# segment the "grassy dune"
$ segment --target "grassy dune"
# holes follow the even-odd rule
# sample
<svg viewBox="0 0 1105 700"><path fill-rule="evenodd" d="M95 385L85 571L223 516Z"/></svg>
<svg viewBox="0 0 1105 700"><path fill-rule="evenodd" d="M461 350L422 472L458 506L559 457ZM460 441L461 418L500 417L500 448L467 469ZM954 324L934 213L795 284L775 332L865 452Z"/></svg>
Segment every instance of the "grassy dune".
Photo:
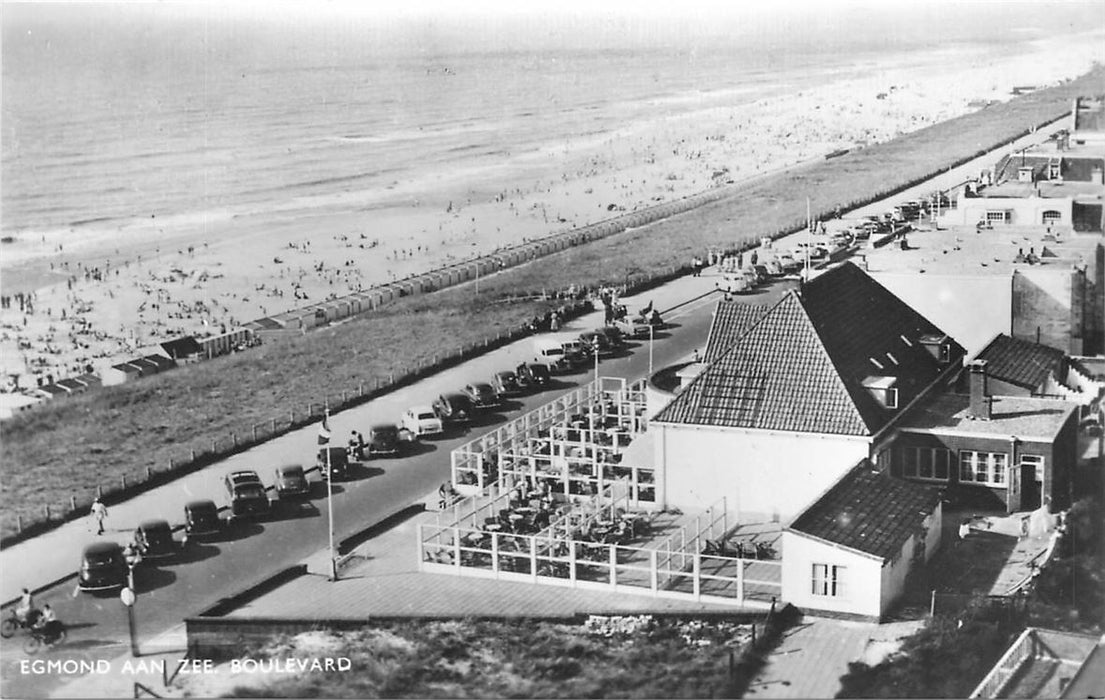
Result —
<svg viewBox="0 0 1105 700"><path fill-rule="evenodd" d="M1105 70L1101 67L1078 80L836 158L763 179L734 190L727 198L653 225L568 250L481 280L479 296L470 285L396 302L379 313L312 334L267 345L255 351L183 368L157 377L54 402L4 423L0 482L6 507L0 521L0 536L14 534L18 514L25 524L41 517L48 504L55 518L68 510L71 495L83 510L98 486L117 487L124 475L131 481L145 477L147 466L158 471L210 448L215 437L221 449L229 445L229 434L251 438L254 426L287 425L290 410L302 417L309 401L337 403L342 393L418 366L459 347L468 346L518 326L551 304L532 301L504 302L507 297L533 291L561 289L572 283L588 285L667 271L714 245L729 248L792 228L804 221L807 195L816 214L850 206L932 174L1067 111L1074 95L1105 92Z"/></svg>

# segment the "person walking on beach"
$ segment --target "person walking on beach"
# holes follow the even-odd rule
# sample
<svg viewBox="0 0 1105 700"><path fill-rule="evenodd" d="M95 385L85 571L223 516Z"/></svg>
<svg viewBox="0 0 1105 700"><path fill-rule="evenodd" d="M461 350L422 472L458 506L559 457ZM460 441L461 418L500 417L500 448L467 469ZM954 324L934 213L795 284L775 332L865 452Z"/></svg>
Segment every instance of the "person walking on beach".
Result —
<svg viewBox="0 0 1105 700"><path fill-rule="evenodd" d="M91 507L91 516L96 520L98 528L97 534L101 535L105 533L104 524L104 520L107 516L107 510L106 508L99 498L96 498Z"/></svg>

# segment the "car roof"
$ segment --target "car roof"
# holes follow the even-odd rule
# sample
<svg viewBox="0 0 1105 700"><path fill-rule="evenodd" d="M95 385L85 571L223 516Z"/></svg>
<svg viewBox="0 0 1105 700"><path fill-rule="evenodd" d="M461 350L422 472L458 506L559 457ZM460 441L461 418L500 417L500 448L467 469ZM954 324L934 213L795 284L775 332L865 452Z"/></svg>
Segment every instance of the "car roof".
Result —
<svg viewBox="0 0 1105 700"><path fill-rule="evenodd" d="M146 530L171 529L168 522L163 519L150 519L140 522L139 529Z"/></svg>
<svg viewBox="0 0 1105 700"><path fill-rule="evenodd" d="M433 408L429 405L417 405L408 409L409 412L414 414L425 413L433 413Z"/></svg>
<svg viewBox="0 0 1105 700"><path fill-rule="evenodd" d="M186 503L185 508L187 510L196 510L212 508L218 509L213 501L206 499L204 500L197 500Z"/></svg>
<svg viewBox="0 0 1105 700"><path fill-rule="evenodd" d="M260 478L256 472L252 470L241 470L232 472L227 476L235 481L242 480L260 480Z"/></svg>
<svg viewBox="0 0 1105 700"><path fill-rule="evenodd" d="M302 464L288 464L277 467L277 469L280 473L284 474L288 473L292 471L297 471L301 472L305 469Z"/></svg>
<svg viewBox="0 0 1105 700"><path fill-rule="evenodd" d="M85 555L92 554L102 554L118 552L122 552L122 546L116 542L106 541L102 541L98 542L95 542L86 546L83 551Z"/></svg>
<svg viewBox="0 0 1105 700"><path fill-rule="evenodd" d="M502 371L495 372L495 377L503 377L514 376L515 372L512 370L506 370Z"/></svg>
<svg viewBox="0 0 1105 700"><path fill-rule="evenodd" d="M393 423L378 423L370 426L370 431L398 431L398 426Z"/></svg>
<svg viewBox="0 0 1105 700"><path fill-rule="evenodd" d="M457 392L450 392L442 394L442 398L450 402L455 401L466 401L469 399L464 394Z"/></svg>
<svg viewBox="0 0 1105 700"><path fill-rule="evenodd" d="M491 389L490 385L486 382L472 382L467 386L472 387L477 389L486 388Z"/></svg>

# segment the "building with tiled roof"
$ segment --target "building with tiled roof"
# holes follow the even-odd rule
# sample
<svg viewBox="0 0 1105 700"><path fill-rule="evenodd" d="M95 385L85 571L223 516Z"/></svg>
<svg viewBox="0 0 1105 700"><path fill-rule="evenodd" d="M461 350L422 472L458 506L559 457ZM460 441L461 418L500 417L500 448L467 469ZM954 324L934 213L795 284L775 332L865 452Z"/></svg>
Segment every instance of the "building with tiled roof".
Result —
<svg viewBox="0 0 1105 700"><path fill-rule="evenodd" d="M892 475L941 486L951 492L972 492L971 502L979 503L989 499L993 508L1001 508L1011 513L1034 510L1044 503L1053 511L1069 506L1078 460L1078 403L1067 400L1026 396L996 396L988 389L988 361L976 360L969 364L969 391L965 394L947 392L913 408L899 423L892 447L884 452L881 465L888 466Z"/></svg>
<svg viewBox="0 0 1105 700"><path fill-rule="evenodd" d="M1091 373L1076 360L1066 355L1063 351L1041 344L999 334L976 357L987 362L988 388L993 396L1030 396L1060 398L1089 405L1101 398L1105 385L1091 377Z"/></svg>
<svg viewBox="0 0 1105 700"><path fill-rule="evenodd" d="M678 506L704 506L724 494L743 511L775 517L790 516L840 476L843 470L872 454L872 445L893 423L904 408L955 373L965 352L958 344L849 262L810 281L802 292L789 292L652 418L657 463L664 475L664 502Z"/></svg>
<svg viewBox="0 0 1105 700"><path fill-rule="evenodd" d="M714 362L730 348L735 341L766 314L770 307L763 305L756 305L730 301L719 302L715 310L708 337L706 349L702 359L707 363Z"/></svg>
<svg viewBox="0 0 1105 700"><path fill-rule="evenodd" d="M867 460L861 460L792 520L783 532L783 599L806 610L817 610L880 618L900 596L911 569L927 560L939 547L942 519L941 500L937 489L895 478L879 471Z"/></svg>

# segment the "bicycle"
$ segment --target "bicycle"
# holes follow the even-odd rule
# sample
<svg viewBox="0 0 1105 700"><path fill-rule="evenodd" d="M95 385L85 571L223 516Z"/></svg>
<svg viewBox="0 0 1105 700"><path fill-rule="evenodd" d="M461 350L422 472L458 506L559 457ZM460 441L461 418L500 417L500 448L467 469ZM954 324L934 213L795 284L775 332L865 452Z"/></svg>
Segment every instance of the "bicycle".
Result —
<svg viewBox="0 0 1105 700"><path fill-rule="evenodd" d="M9 616L0 621L0 636L6 639L11 637L18 631L22 629L29 629L33 624L37 615L32 615L29 612L27 617L21 617L16 613L15 609L11 609ZM34 614L38 611L30 611Z"/></svg>
<svg viewBox="0 0 1105 700"><path fill-rule="evenodd" d="M29 654L34 654L44 647L48 649L52 648L64 642L67 637L67 632L63 624L59 621L57 621L41 628L30 628L30 635L24 643L23 647L25 652Z"/></svg>

